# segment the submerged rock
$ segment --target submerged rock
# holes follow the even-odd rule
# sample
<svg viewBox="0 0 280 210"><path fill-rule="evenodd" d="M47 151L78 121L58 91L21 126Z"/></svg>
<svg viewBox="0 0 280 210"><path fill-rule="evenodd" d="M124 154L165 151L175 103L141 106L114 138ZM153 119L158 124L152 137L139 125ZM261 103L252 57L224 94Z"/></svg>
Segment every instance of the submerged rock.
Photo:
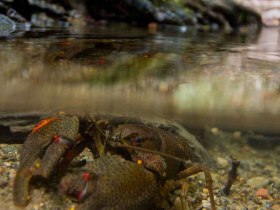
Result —
<svg viewBox="0 0 280 210"><path fill-rule="evenodd" d="M0 14L0 37L7 36L11 34L13 32L17 30L22 31L28 31L30 29L31 25L29 22L19 23L16 22L8 17L4 15Z"/></svg>
<svg viewBox="0 0 280 210"><path fill-rule="evenodd" d="M247 180L247 184L253 188L259 188L267 186L269 184L269 180L263 177L255 177L251 178Z"/></svg>
<svg viewBox="0 0 280 210"><path fill-rule="evenodd" d="M229 164L228 160L222 157L217 157L217 166L222 169L226 169L228 166L229 168Z"/></svg>
<svg viewBox="0 0 280 210"><path fill-rule="evenodd" d="M192 1L186 1L182 2L174 1L167 1L159 0L161 1L149 0L119 0L115 1L109 0L92 0L94 1L87 0L85 2L88 12L93 18L98 20L102 19L122 21L144 25L154 22L165 25L177 25L181 26L184 25L193 26L198 30L206 31L211 30L238 31L244 27L254 26L258 30L261 24L261 18L259 14L253 10L238 4L232 0Z"/></svg>
<svg viewBox="0 0 280 210"><path fill-rule="evenodd" d="M16 30L16 23L8 17L4 15L0 14L0 36L7 35L11 33Z"/></svg>

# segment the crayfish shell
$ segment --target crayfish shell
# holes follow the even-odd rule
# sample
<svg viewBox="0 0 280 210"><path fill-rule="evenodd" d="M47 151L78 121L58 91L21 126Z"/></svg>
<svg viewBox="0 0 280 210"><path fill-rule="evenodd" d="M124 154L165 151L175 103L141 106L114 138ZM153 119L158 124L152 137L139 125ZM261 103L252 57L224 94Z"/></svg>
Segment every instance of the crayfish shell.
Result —
<svg viewBox="0 0 280 210"><path fill-rule="evenodd" d="M116 155L106 155L108 156L103 156L93 161L90 165L91 170L90 170L86 195L84 199L78 207L78 209L89 210L93 209L104 210L145 210L151 208L155 203L159 190L159 184L155 174L147 170L142 166L124 159ZM81 181L84 173L81 173L63 177L60 186L61 191L65 194L72 196L79 196L84 186ZM69 195L74 192L78 194L73 195ZM76 183L82 183L80 185Z"/></svg>

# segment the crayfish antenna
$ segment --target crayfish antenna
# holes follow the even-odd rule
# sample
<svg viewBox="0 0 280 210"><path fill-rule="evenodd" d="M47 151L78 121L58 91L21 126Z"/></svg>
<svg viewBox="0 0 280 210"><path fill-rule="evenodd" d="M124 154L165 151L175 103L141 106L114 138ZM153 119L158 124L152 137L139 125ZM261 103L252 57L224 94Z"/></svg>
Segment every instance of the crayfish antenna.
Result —
<svg viewBox="0 0 280 210"><path fill-rule="evenodd" d="M158 155L175 160L181 162L185 164L188 164L193 163L189 160L183 159L169 154L158 151L145 148L141 147L134 146L126 144L123 144L118 142L114 142L114 143L110 145L114 147L115 147L131 149L144 152L153 154Z"/></svg>

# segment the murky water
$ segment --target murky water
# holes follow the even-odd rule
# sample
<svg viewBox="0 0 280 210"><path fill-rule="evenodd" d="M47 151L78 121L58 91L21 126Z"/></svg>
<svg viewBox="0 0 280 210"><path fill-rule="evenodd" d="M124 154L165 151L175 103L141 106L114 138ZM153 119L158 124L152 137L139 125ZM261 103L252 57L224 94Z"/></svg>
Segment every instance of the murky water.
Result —
<svg viewBox="0 0 280 210"><path fill-rule="evenodd" d="M18 32L9 37L5 37L0 40L0 112L50 112L63 110L68 111L108 113L135 116L172 118L184 121L187 125L198 126L208 125L234 129L250 129L272 133L279 133L280 115L280 29L263 29L261 33L248 36L242 35L234 36L219 34L204 34L189 32L183 33L171 28L166 32L150 33L146 30L130 28L121 25L116 27L98 27L90 29L49 30L35 29L28 32Z"/></svg>
<svg viewBox="0 0 280 210"><path fill-rule="evenodd" d="M22 143L32 128L40 119L53 112L63 111L67 112L113 114L135 117L174 119L183 122L192 133L197 134L207 151L203 149L193 136L183 129L181 134L188 135L185 139L191 138L196 148L194 153L203 154L203 163L212 162L212 157L218 166L211 169L214 184L215 203L218 209L241 209L245 206L249 209L263 208L268 209L279 209L279 175L280 93L280 29L263 29L260 34L242 35L209 34L193 32L181 32L176 28L169 28L165 31L149 32L147 30L120 25L116 27L72 28L68 30L55 29L33 29L27 32L15 32L0 39L0 125L1 135L0 156L1 190L0 195L1 205L9 209L16 209L13 200L14 178L19 165L19 155L22 146L13 143ZM25 209L50 209L73 208L73 203L56 193L58 187L38 183L36 187L30 183L31 202ZM205 180L198 176L191 180L188 205L210 206L207 195L201 185ZM232 188L230 196L225 196L219 192L226 182L226 174L230 167L231 155L242 161L238 170L239 177ZM92 160L89 151L85 151L82 155L88 161ZM267 190L267 195L258 196L259 190ZM173 122L170 126L181 127L180 123ZM150 119L158 124L158 119ZM125 121L134 119L124 117ZM228 129L235 132L220 131ZM51 178L48 183L55 184ZM163 143L163 148L169 144Z"/></svg>

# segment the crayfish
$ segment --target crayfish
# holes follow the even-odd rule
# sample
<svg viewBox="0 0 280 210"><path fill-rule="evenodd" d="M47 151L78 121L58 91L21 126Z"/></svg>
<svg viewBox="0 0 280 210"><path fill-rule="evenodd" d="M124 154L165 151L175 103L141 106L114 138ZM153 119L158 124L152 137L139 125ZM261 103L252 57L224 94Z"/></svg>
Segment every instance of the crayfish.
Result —
<svg viewBox="0 0 280 210"><path fill-rule="evenodd" d="M60 191L78 203L78 209L127 210L141 210L153 208L162 200L168 197L169 192L178 188L184 188L185 183L181 179L200 172L204 172L212 209L215 209L211 175L208 168L203 164L205 157L210 158L199 143L184 137L175 132L165 130L165 129L139 122L124 122L115 118L103 118L84 116L73 116L61 114L43 120L35 126L23 145L20 156L20 165L14 182L14 202L16 206L25 207L30 201L29 190L30 180L36 176L49 179L52 174L61 174ZM70 173L66 171L73 159L81 153L85 148L89 148L95 160L86 164L87 169ZM181 201L186 196L182 194ZM182 202L183 210L186 204Z"/></svg>

